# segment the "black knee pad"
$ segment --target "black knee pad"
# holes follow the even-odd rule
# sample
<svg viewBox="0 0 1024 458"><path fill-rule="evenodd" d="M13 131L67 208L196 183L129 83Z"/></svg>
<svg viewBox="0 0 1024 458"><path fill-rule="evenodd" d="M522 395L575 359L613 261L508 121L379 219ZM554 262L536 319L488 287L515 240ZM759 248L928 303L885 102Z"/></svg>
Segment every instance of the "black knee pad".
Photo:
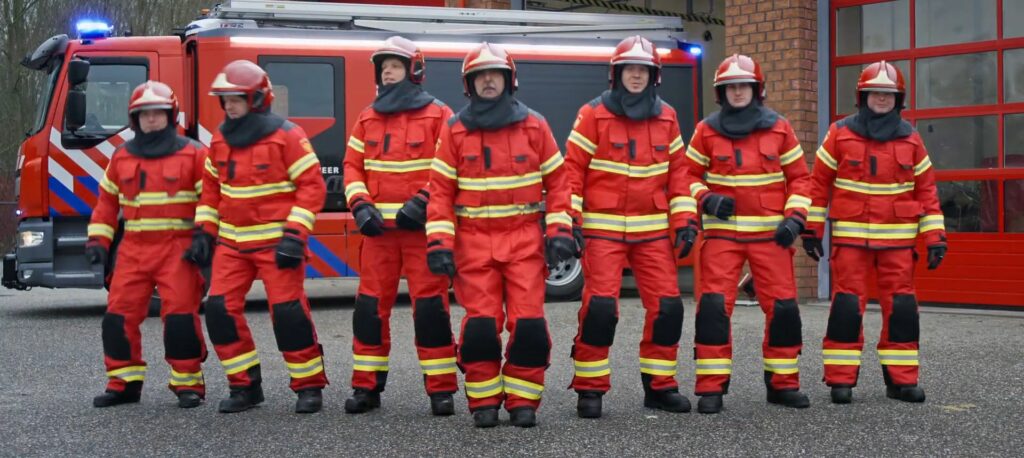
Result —
<svg viewBox="0 0 1024 458"><path fill-rule="evenodd" d="M111 313L105 313L102 323L102 337L104 354L109 357L116 360L125 361L131 359L131 348L125 330L125 318L123 315Z"/></svg>
<svg viewBox="0 0 1024 458"><path fill-rule="evenodd" d="M859 339L862 322L862 317L860 313L858 296L850 293L836 293L832 304L832 308L828 319L826 336L830 339L837 342L854 343Z"/></svg>
<svg viewBox="0 0 1024 458"><path fill-rule="evenodd" d="M616 299L612 297L598 296L592 296L589 301L587 313L583 319L582 328L581 341L589 345L598 346L612 346L616 327L618 320L616 313Z"/></svg>
<svg viewBox="0 0 1024 458"><path fill-rule="evenodd" d="M206 303L205 310L206 324L211 342L216 345L221 345L230 344L239 341L235 319L227 313L224 296L210 296Z"/></svg>
<svg viewBox="0 0 1024 458"><path fill-rule="evenodd" d="M659 299L659 312L653 323L652 340L654 344L664 346L671 346L677 344L681 338L684 315L684 310L682 301L680 297L663 297Z"/></svg>
<svg viewBox="0 0 1024 458"><path fill-rule="evenodd" d="M730 321L725 309L725 296L717 293L707 293L702 295L696 316L696 328L695 343L709 345L724 345L729 343L730 329Z"/></svg>
<svg viewBox="0 0 1024 458"><path fill-rule="evenodd" d="M501 361L501 347L497 332L496 318L484 317L475 317L467 320L463 330L462 343L459 349L462 363L486 361Z"/></svg>
<svg viewBox="0 0 1024 458"><path fill-rule="evenodd" d="M279 350L283 352L303 350L315 344L313 324L305 312L300 301L296 300L277 304L273 304L271 310L272 314L274 331Z"/></svg>
<svg viewBox="0 0 1024 458"><path fill-rule="evenodd" d="M769 326L769 337L768 345L775 347L783 347L796 346L802 344L802 335L801 331L802 325L798 305L795 299L781 299L775 301L773 309L773 317Z"/></svg>
<svg viewBox="0 0 1024 458"><path fill-rule="evenodd" d="M893 296L893 305L892 312L889 318L888 327L888 337L890 342L915 342L919 340L919 315L915 296L911 294L898 294Z"/></svg>
<svg viewBox="0 0 1024 458"><path fill-rule="evenodd" d="M415 300L414 327L416 345L420 347L432 348L449 346L453 343L449 313L444 309L442 296L433 296Z"/></svg>
<svg viewBox="0 0 1024 458"><path fill-rule="evenodd" d="M382 321L380 318L378 309L379 301L377 297L361 294L356 297L355 309L353 316L353 333L356 339L360 342L367 345L382 345Z"/></svg>
<svg viewBox="0 0 1024 458"><path fill-rule="evenodd" d="M517 320L509 351L508 361L511 364L523 367L546 367L549 360L550 350L550 342L545 318L525 318Z"/></svg>
<svg viewBox="0 0 1024 458"><path fill-rule="evenodd" d="M198 358L202 357L202 348L200 338L197 334L193 314L170 314L165 317L164 345L167 358L180 360Z"/></svg>

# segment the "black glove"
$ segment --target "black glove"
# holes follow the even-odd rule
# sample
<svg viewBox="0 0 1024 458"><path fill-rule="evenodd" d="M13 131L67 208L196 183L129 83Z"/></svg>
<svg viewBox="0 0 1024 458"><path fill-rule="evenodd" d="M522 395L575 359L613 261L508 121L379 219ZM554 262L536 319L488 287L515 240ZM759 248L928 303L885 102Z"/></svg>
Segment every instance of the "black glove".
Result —
<svg viewBox="0 0 1024 458"><path fill-rule="evenodd" d="M824 254L823 243L822 239L812 236L804 236L802 240L804 250L810 258L817 262Z"/></svg>
<svg viewBox="0 0 1024 458"><path fill-rule="evenodd" d="M928 257L928 269L933 270L937 268L942 262L947 251L947 246L943 245L935 245L927 247Z"/></svg>
<svg viewBox="0 0 1024 458"><path fill-rule="evenodd" d="M85 254L89 264L105 266L107 262L109 251L98 243L92 242L86 244Z"/></svg>
<svg viewBox="0 0 1024 458"><path fill-rule="evenodd" d="M804 220L796 216L791 216L784 219L778 226L774 236L774 239L777 244L784 248L790 247L805 228L805 224Z"/></svg>
<svg viewBox="0 0 1024 458"><path fill-rule="evenodd" d="M553 269L560 263L569 260L570 258L579 256L575 240L571 237L561 236L557 236L547 239L546 248L546 260L549 269Z"/></svg>
<svg viewBox="0 0 1024 458"><path fill-rule="evenodd" d="M423 230L427 219L426 213L427 201L429 195L424 191L421 190L416 194L406 201L398 211L396 219L397 226L403 229L412 230Z"/></svg>
<svg viewBox="0 0 1024 458"><path fill-rule="evenodd" d="M445 275L452 279L453 279L456 272L456 268L453 256L453 252L451 250L439 249L427 253L427 262L429 270L433 273L439 275Z"/></svg>
<svg viewBox="0 0 1024 458"><path fill-rule="evenodd" d="M582 226L574 225L572 229L573 238L576 244L577 248L577 252L576 257L578 258L582 256L583 251L585 247L585 239L583 233Z"/></svg>
<svg viewBox="0 0 1024 458"><path fill-rule="evenodd" d="M373 204L363 203L356 206L353 212L356 224L363 235L372 237L381 235L383 231L384 220L380 212Z"/></svg>
<svg viewBox="0 0 1024 458"><path fill-rule="evenodd" d="M212 263L214 243L214 237L200 229L195 229L190 247L183 254L182 258L200 267L209 267Z"/></svg>
<svg viewBox="0 0 1024 458"><path fill-rule="evenodd" d="M712 215L722 220L725 220L733 216L735 208L735 200L731 197L726 196L714 193L710 193L703 198L702 209L705 214Z"/></svg>
<svg viewBox="0 0 1024 458"><path fill-rule="evenodd" d="M687 226L676 231L675 246L678 250L678 258L681 259L686 257L691 251L695 241L698 231L696 225L687 225Z"/></svg>
<svg viewBox="0 0 1024 458"><path fill-rule="evenodd" d="M286 234L282 237L277 246L275 256L275 261L278 268L285 269L296 268L300 266L305 257L305 243L297 237Z"/></svg>

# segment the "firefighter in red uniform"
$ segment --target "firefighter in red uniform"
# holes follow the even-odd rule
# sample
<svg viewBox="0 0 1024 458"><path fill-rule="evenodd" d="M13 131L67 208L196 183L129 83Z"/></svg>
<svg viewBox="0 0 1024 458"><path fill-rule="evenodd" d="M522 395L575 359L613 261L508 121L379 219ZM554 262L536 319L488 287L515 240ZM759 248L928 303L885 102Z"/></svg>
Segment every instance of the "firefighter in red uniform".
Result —
<svg viewBox="0 0 1024 458"><path fill-rule="evenodd" d="M146 368L142 357L140 325L146 317L153 287L158 287L162 303L161 318L164 324L165 359L171 367L169 388L177 394L179 407L188 408L199 406L205 396L204 377L200 366L207 354L198 314L202 294L203 280L197 268L182 259L182 253L188 248L207 149L200 144L177 134L175 123L179 109L178 102L170 87L160 82L148 81L134 89L129 104L130 125L136 135L115 152L100 183L99 198L88 226L87 256L91 264L105 265L121 211L125 220L124 233L117 251L117 261L110 287L107 310L102 323L102 336L108 380L106 392L93 400L94 407L106 407L139 401Z"/></svg>
<svg viewBox="0 0 1024 458"><path fill-rule="evenodd" d="M579 328L572 351L575 369L572 387L578 394L577 414L585 419L601 417L602 397L610 388L610 363L608 358L618 320L618 300L623 268L632 268L646 313L639 353L639 362L645 406L672 412L689 412L690 401L678 392L676 376L678 343L681 336L684 310L677 283L676 263L669 228L680 230L688 223L676 217L685 208L695 206L685 191L683 145L675 110L657 96L656 87L660 84L661 62L655 46L645 38L634 36L621 40L609 62L610 89L581 108L566 146L574 221L582 222L582 233L587 239L582 259L585 283L579 317Z"/></svg>
<svg viewBox="0 0 1024 458"><path fill-rule="evenodd" d="M794 408L808 408L809 400L799 389L798 357L802 347L801 321L796 296L792 244L805 228L809 205L809 176L802 149L789 122L764 105L765 79L758 63L745 55L734 55L725 59L717 69L714 82L717 102L723 107L698 124L686 152L689 168L689 191L701 210L704 240L700 254L701 282L696 318L695 350L698 411L702 413L718 413L723 407L722 396L728 392L732 363L731 317L744 261L748 262L756 285L756 295L766 318L762 347L764 375L768 402ZM682 237L684 250L689 248L695 227L696 211L692 208L686 217L692 221Z"/></svg>
<svg viewBox="0 0 1024 458"><path fill-rule="evenodd" d="M268 75L253 62L238 60L228 64L214 80L210 94L218 97L227 117L213 137L209 159L206 163L201 203L196 212L197 229L188 256L199 265L213 263L211 285L205 311L208 333L229 380L230 397L221 401L218 411L228 413L246 410L263 401L259 359L244 315L245 297L255 277L263 280L268 299L278 349L282 352L291 378L290 388L298 394L296 413L312 413L320 410L322 403L321 390L327 383L322 356L303 286L307 238L325 198L325 187L317 157L302 128L270 112L273 95Z"/></svg>
<svg viewBox="0 0 1024 458"><path fill-rule="evenodd" d="M545 242L549 266L578 254L569 214L569 193L561 156L546 120L513 97L517 85L515 65L510 55L496 45L483 43L467 54L462 69L464 92L471 99L468 105L450 119L442 129L430 179L431 195L426 228L429 270L453 277L456 296L466 310L458 350L459 365L464 372L467 398L477 427L494 427L498 422L498 408L504 403L514 426L533 427L544 386L544 372L548 365L551 344L543 309L545 284ZM503 324L510 334L503 367L500 336ZM542 202L546 208L546 243L540 220Z"/></svg>
<svg viewBox="0 0 1024 458"><path fill-rule="evenodd" d="M406 275L413 307L415 342L433 415L450 415L454 413L453 395L457 390L455 350L450 321L447 277L429 272L426 261L426 239L424 228L429 193L426 188L435 146L442 126L453 114L446 105L423 90L421 84L425 76L424 56L413 42L398 36L389 38L371 57L375 70L378 94L372 105L364 110L353 126L344 161L346 198L364 238L360 250L360 284L353 316L353 394L344 405L348 413L361 413L379 407L388 374L388 357L390 349L390 318L401 275Z"/></svg>
<svg viewBox="0 0 1024 458"><path fill-rule="evenodd" d="M833 297L823 347L825 383L831 387L832 403L849 404L858 378L863 341L862 321L867 297L867 274L873 268L876 274L879 299L882 311L882 330L877 349L889 398L910 402L923 402L926 394L918 385L919 369L919 318L913 283L916 238L923 236L927 247L929 269L936 269L947 252L943 216L939 206L931 163L920 135L901 116L905 94L904 77L894 65L881 61L870 65L861 73L857 86L858 112L831 125L820 148L813 168L809 233L804 238L805 251L816 260L823 255L822 243L826 205L831 223L831 272Z"/></svg>

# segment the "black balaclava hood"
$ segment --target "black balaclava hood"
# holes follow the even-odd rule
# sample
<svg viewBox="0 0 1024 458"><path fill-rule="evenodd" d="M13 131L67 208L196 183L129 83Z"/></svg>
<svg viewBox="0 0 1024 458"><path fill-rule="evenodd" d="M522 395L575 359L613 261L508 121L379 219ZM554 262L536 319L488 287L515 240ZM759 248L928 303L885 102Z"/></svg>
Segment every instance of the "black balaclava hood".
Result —
<svg viewBox="0 0 1024 458"><path fill-rule="evenodd" d="M125 144L126 150L132 155L144 158L157 158L167 156L181 149L188 143L188 139L177 135L176 125L172 121L171 111L167 110L169 124L163 129L147 133L143 132L139 127L139 113L131 114L132 129L136 135Z"/></svg>
<svg viewBox="0 0 1024 458"><path fill-rule="evenodd" d="M896 101L894 109L884 114L876 113L868 107L867 100L868 92L860 92L858 96L859 101L858 112L839 121L860 136L869 139L882 142L910 136L913 131L912 125L901 117L904 96L896 94Z"/></svg>
<svg viewBox="0 0 1024 458"><path fill-rule="evenodd" d="M377 95L372 105L374 110L386 114L418 109L423 107L433 102L435 98L424 90L420 84L414 83L410 80L411 71L409 59L398 56L387 55L379 59L379 62L375 61L375 66L377 85ZM400 82L386 85L381 82L382 63L388 58L397 58L404 65L406 72L406 77Z"/></svg>
<svg viewBox="0 0 1024 458"><path fill-rule="evenodd" d="M777 122L779 115L774 111L764 106L754 87L754 96L749 104L741 108L734 107L729 103L725 93L725 85L716 88L721 109L713 113L707 118L706 122L713 130L726 137L733 139L740 139L746 137L756 130L771 128Z"/></svg>
<svg viewBox="0 0 1024 458"><path fill-rule="evenodd" d="M642 120L655 117L661 114L662 105L661 100L658 96L655 88L656 72L655 68L650 68L650 78L647 86L640 93L634 94L628 91L622 84L622 73L625 66L619 65L614 68L615 75L613 88L602 93L601 98L603 105L610 111L619 116L625 116L634 120Z"/></svg>
<svg viewBox="0 0 1024 458"><path fill-rule="evenodd" d="M458 112L459 119L469 131L478 130L495 130L510 124L524 120L529 115L529 108L514 97L511 93L512 80L510 72L504 71L506 84L504 92L498 97L490 100L478 97L473 82L477 74L471 74L468 78L467 85L470 91L470 102Z"/></svg>
<svg viewBox="0 0 1024 458"><path fill-rule="evenodd" d="M259 111L252 110L242 117L235 119L226 116L224 121L219 128L229 146L239 148L246 147L271 134L284 125L285 119L273 113L268 109L263 109Z"/></svg>

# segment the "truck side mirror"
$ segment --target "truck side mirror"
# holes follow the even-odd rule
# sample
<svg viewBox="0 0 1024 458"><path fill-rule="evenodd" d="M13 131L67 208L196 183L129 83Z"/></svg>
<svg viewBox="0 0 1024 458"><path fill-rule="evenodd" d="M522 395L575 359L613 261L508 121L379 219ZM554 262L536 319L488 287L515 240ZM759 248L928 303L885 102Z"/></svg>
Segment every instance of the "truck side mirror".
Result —
<svg viewBox="0 0 1024 458"><path fill-rule="evenodd" d="M85 125L86 111L86 94L83 90L77 89L71 89L68 93L66 105L65 122L65 130L73 133Z"/></svg>
<svg viewBox="0 0 1024 458"><path fill-rule="evenodd" d="M76 58L71 60L68 64L67 78L71 87L74 87L87 81L90 65L88 61Z"/></svg>

